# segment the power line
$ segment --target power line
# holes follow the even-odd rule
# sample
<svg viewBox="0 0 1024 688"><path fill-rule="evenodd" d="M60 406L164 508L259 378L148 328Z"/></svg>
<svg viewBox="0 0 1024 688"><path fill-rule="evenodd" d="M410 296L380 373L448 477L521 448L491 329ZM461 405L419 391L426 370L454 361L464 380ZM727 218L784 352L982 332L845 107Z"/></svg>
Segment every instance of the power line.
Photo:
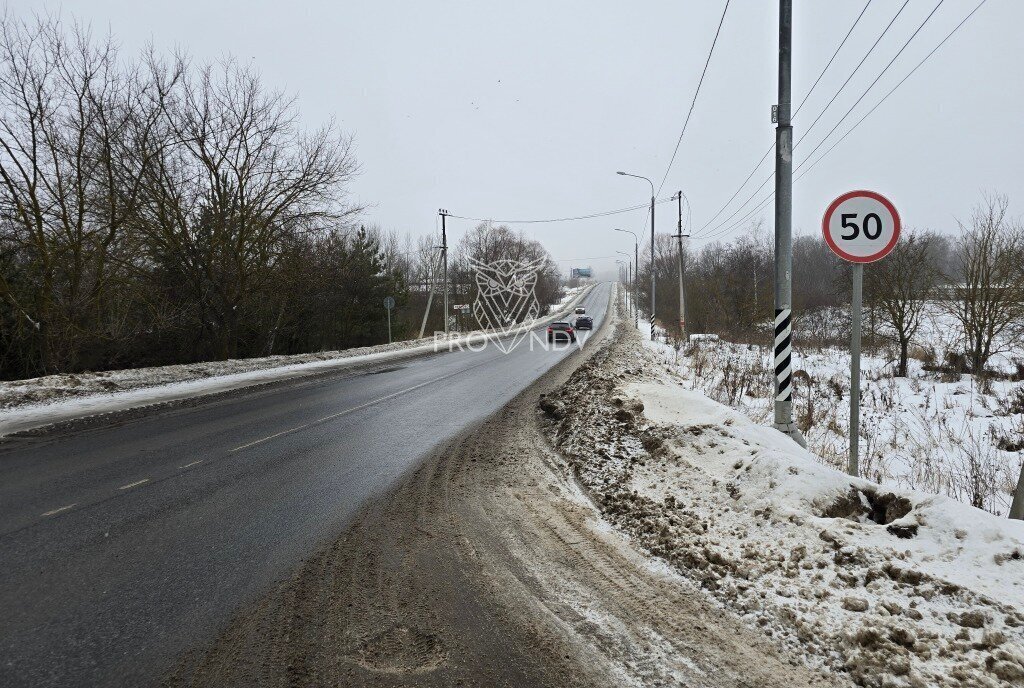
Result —
<svg viewBox="0 0 1024 688"><path fill-rule="evenodd" d="M811 152L811 156L818 149L863 99L877 83L940 7L944 0L940 0L935 7L911 35L895 55L865 90L853 105ZM906 0L872 46L812 123L796 142L793 147L794 151L807 136L840 94L877 46L910 1ZM713 236L717 230L731 221L760 191L774 176L773 172L753 192L729 217L710 231ZM738 222L744 221L752 213L748 212ZM707 227L706 223L699 231Z"/></svg>
<svg viewBox="0 0 1024 688"><path fill-rule="evenodd" d="M878 37L843 83L824 107L812 123L803 133L793 146L795 150L835 101L876 48L908 4L910 0L905 0L903 4L892 18ZM775 176L773 171L762 182L733 212L720 223L710 230L712 234L721 227L729 223L761 190ZM774 147L773 145L747 178L749 179ZM713 222L714 218L703 225L697 232L701 232ZM749 217L749 213L743 217Z"/></svg>
<svg viewBox="0 0 1024 688"><path fill-rule="evenodd" d="M798 181L822 160L865 120L942 47L988 0L981 0L943 39L862 117L841 137L827 150L822 154L793 181ZM729 233L753 214L763 209L774 196L774 191L759 201L752 210L723 230L695 238L709 239ZM813 155L814 150L801 161L796 170L803 168Z"/></svg>
<svg viewBox="0 0 1024 688"><path fill-rule="evenodd" d="M767 196L756 203L754 207L743 216L724 229L716 231L695 238L701 239L711 239L726 235L734 229L740 226L752 216L763 210L774 197L776 192L772 191Z"/></svg>
<svg viewBox="0 0 1024 688"><path fill-rule="evenodd" d="M854 30L861 20L873 0L868 0L839 44L811 87L801 100L796 109L793 116L795 118L796 114L800 111L811 95L829 68L833 63L838 54L845 44ZM726 202L698 231L698 233L713 223L738 195L754 175L774 149L774 141L755 165L747 176ZM847 80L847 84L850 79L874 48L874 45L861 61L861 62ZM773 174L758 187L758 191L775 175ZM736 213L750 200L748 197L747 201L738 208ZM730 218L726 218L726 222L736 214L734 213ZM900 13L904 9L901 6ZM889 26L893 25L891 20ZM904 7L907 5L905 1ZM756 195L757 191L752 195ZM894 16L893 21L896 21ZM875 45L878 45L876 40Z"/></svg>
<svg viewBox="0 0 1024 688"><path fill-rule="evenodd" d="M634 206L612 210L577 216L556 218L537 219L501 220L497 219L472 217L449 214L448 217L477 222L491 222L499 224L532 224L562 222L590 219L626 213L649 207L649 203L645 203ZM671 201L672 199L656 200L656 204L663 204Z"/></svg>
<svg viewBox="0 0 1024 688"><path fill-rule="evenodd" d="M867 95L899 57L946 0L940 0L914 32L907 40L900 49L850 108L812 150L801 164L801 166L818 150L846 119Z"/></svg>
<svg viewBox="0 0 1024 688"><path fill-rule="evenodd" d="M871 4L873 0L868 0L838 46L814 82L793 113L794 119L817 86L828 69L832 64L839 52L845 44Z"/></svg>
<svg viewBox="0 0 1024 688"><path fill-rule="evenodd" d="M867 59L872 53L909 3L909 0L905 1L873 44L854 69L807 129L803 133L798 141L794 145L794 149L805 138L824 115L856 74Z"/></svg>
<svg viewBox="0 0 1024 688"><path fill-rule="evenodd" d="M688 112L674 150L667 168L658 188L656 196L661 193L675 160L684 135L691 117L712 56L731 0L726 0L719 23L702 72L697 86Z"/></svg>
<svg viewBox="0 0 1024 688"><path fill-rule="evenodd" d="M981 0L977 6L937 45L899 82L877 103L863 116L841 137L827 150L812 163L797 179L805 175L846 138L869 116L881 105L936 52L984 5L987 0Z"/></svg>

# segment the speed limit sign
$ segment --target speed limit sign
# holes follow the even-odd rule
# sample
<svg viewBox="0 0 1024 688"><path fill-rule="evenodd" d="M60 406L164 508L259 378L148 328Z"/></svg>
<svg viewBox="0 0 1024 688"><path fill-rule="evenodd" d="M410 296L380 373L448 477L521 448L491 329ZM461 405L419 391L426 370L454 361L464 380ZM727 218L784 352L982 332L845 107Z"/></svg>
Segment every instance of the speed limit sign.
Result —
<svg viewBox="0 0 1024 688"><path fill-rule="evenodd" d="M885 257L897 244L901 229L900 217L893 204L882 195L872 191L858 190L844 194L836 199L828 206L823 219L822 229L825 241L833 252L841 258L852 263L870 263Z"/></svg>
<svg viewBox="0 0 1024 688"><path fill-rule="evenodd" d="M848 471L853 476L859 476L860 355L864 264L882 259L896 247L901 229L901 220L893 204L882 195L872 191L858 190L841 195L829 205L824 215L822 227L824 239L832 251L841 258L852 263L851 316L851 366L849 450Z"/></svg>

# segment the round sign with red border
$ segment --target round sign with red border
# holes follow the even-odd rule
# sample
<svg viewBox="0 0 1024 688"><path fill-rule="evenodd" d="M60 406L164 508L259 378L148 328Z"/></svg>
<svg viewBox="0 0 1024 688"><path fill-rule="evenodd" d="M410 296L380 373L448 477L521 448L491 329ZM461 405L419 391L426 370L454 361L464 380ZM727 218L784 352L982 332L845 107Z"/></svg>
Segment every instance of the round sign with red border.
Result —
<svg viewBox="0 0 1024 688"><path fill-rule="evenodd" d="M844 194L833 201L826 210L822 224L823 236L830 249L842 259L855 263L868 263L876 261L888 255L897 244L901 229L901 220L895 207L887 198L875 192L863 190L856 190Z"/></svg>

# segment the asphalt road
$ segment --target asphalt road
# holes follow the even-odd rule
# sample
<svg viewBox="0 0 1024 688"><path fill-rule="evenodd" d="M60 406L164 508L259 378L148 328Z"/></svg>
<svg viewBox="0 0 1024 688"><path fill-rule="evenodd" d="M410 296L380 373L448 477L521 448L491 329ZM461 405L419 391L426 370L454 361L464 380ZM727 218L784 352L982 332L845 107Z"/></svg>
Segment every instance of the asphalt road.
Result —
<svg viewBox="0 0 1024 688"><path fill-rule="evenodd" d="M4 442L0 451L0 686L141 685L157 683L185 651L207 644L238 610L288 575L320 545L341 533L362 504L385 491L440 443L494 412L575 348L547 348L527 340L507 354L490 344L481 351L456 351L406 360L374 369L303 379L183 408L173 408L87 430ZM611 286L601 283L583 301L597 328L605 314Z"/></svg>

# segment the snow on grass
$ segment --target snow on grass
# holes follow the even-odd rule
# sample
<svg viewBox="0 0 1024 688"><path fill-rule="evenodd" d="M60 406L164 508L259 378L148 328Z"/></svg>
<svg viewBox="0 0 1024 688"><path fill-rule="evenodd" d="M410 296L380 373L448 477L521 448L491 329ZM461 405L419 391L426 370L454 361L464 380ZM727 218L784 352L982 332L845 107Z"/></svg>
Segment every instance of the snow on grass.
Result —
<svg viewBox="0 0 1024 688"><path fill-rule="evenodd" d="M565 306L569 303L574 301L576 297L585 291L589 287L586 285L574 287L564 289L559 301L556 303L551 305L548 309L550 313L555 313Z"/></svg>
<svg viewBox="0 0 1024 688"><path fill-rule="evenodd" d="M6 407L0 417L0 436L83 417L164 403L307 375L353 365L382 362L400 355L426 353L433 350L435 344L418 341L415 346L390 346L365 353L358 349L342 352L237 360L71 375L60 375L0 384L0 397Z"/></svg>
<svg viewBox="0 0 1024 688"><path fill-rule="evenodd" d="M631 330L606 356L582 367L564 387L557 401L546 399L540 408L552 419L552 438L605 518L639 545L697 584L722 605L816 666L847 674L859 686L1024 686L1024 523L1003 519L942 496L884 487L870 481L847 476L781 434L706 396L673 362L675 352L642 340L645 327L639 336Z"/></svg>
<svg viewBox="0 0 1024 688"><path fill-rule="evenodd" d="M1005 377L980 382L970 375L927 370L921 360L910 359L907 378L894 377L893 352L884 348L862 355L860 458L861 474L881 484L945 495L1004 516L1008 510L1024 456L1024 382L1016 378L1017 362L1024 359L1024 351L1003 353L993 359L991 366ZM761 424L771 424L773 371L768 347L705 339L692 342L684 353L663 342L646 342L659 359L686 379L689 387L740 410ZM828 466L845 470L848 455L850 360L847 348L796 346L794 350L794 417L816 457ZM945 352L958 350L955 327L940 313L933 313L925 321L920 340L927 343L928 354L941 361Z"/></svg>

